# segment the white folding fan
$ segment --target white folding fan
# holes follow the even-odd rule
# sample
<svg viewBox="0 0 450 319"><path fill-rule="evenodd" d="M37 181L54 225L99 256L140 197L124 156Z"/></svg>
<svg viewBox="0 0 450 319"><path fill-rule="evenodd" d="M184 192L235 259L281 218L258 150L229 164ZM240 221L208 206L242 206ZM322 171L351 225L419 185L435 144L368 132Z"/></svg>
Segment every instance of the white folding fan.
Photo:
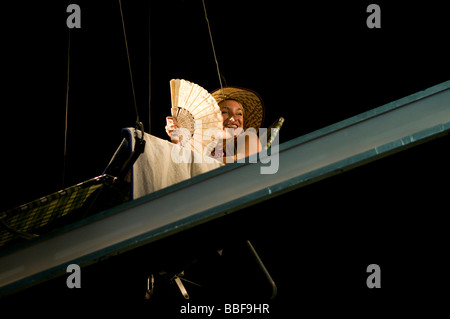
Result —
<svg viewBox="0 0 450 319"><path fill-rule="evenodd" d="M181 79L172 79L170 83L172 107L171 110L172 115L177 121L181 128L185 128L184 133L189 131L190 135L182 134L185 146L186 140L190 140L191 148L201 154L203 154L205 147L210 148L215 146L213 142L217 143L218 139L217 136L223 129L223 121L220 109L214 97L206 90L197 84ZM216 135L211 133L216 131Z"/></svg>

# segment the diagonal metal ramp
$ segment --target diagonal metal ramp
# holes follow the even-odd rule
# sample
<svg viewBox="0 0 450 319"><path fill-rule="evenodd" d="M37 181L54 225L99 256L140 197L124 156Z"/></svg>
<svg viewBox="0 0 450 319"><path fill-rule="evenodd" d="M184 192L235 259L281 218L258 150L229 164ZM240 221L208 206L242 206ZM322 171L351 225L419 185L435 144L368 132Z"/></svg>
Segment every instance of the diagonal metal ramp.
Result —
<svg viewBox="0 0 450 319"><path fill-rule="evenodd" d="M83 265L95 262L104 257L123 252L208 221L253 204L378 159L448 133L450 129L450 81L438 85L290 141L272 149L271 157L261 158L258 163L231 164L103 212L68 227L56 234L38 239L23 248L5 253L0 258L0 295L10 293L65 272L68 264L74 263ZM261 174L262 170L273 172L273 174Z"/></svg>

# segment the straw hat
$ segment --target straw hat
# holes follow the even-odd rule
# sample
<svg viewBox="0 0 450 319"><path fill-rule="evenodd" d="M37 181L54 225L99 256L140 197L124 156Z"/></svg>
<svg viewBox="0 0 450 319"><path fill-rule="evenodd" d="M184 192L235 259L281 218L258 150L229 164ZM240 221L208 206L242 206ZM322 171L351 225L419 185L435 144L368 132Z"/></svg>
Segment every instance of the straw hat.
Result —
<svg viewBox="0 0 450 319"><path fill-rule="evenodd" d="M259 95L255 92L249 89L238 87L228 86L223 88L223 93L221 88L214 90L211 94L215 99L219 103L225 100L234 100L240 103L244 110L244 129L252 127L258 130L262 124L264 117L264 109L262 100Z"/></svg>

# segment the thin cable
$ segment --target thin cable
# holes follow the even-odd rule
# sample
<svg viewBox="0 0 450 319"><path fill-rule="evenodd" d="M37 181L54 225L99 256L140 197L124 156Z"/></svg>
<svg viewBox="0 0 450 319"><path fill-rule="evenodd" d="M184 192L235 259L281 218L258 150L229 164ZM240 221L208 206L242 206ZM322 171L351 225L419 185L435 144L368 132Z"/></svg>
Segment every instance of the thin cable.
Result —
<svg viewBox="0 0 450 319"><path fill-rule="evenodd" d="M70 42L71 44L70 37L70 30L69 28L68 39L68 43L67 64L67 74L66 89L66 93L65 114L65 123L64 144L64 150L63 167L62 184L62 188L64 188L65 184L66 163L67 151L67 146L68 124L68 104L69 90L69 86L70 58Z"/></svg>
<svg viewBox="0 0 450 319"><path fill-rule="evenodd" d="M224 92L221 78L221 74L219 68L218 60L217 59L213 41L210 25L206 9L205 2L206 1L202 0L204 11L209 33L211 43L214 57L218 75L220 86L223 97L224 101L225 100L225 96Z"/></svg>
<svg viewBox="0 0 450 319"><path fill-rule="evenodd" d="M149 40L148 47L148 65L149 63L148 72L148 99L149 116L148 131L151 135L151 56L150 52L151 47L150 22L150 13L151 11L150 6L150 2L148 2L149 10L148 16L149 18L149 24L148 28L149 36L148 42Z"/></svg>
<svg viewBox="0 0 450 319"><path fill-rule="evenodd" d="M119 0L119 4L121 17L123 30L125 42L129 70L131 83L132 89L133 98L136 115L136 123L139 124L139 116L138 111L135 94L134 84L133 79L131 66L129 53L127 39L123 14L121 0Z"/></svg>

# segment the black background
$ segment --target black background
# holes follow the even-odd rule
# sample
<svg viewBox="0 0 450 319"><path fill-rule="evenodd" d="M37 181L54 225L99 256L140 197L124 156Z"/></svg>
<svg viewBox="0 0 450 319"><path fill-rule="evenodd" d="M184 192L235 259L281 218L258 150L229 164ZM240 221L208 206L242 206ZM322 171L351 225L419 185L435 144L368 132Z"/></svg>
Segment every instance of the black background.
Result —
<svg viewBox="0 0 450 319"><path fill-rule="evenodd" d="M283 2L279 1L207 1L206 6L219 65L227 84L251 88L262 96L266 110L264 126L268 126L279 116L284 116L286 121L280 133L280 141L284 142L429 87L449 80L448 11L440 2L375 1L381 8L381 29L369 29L366 25L368 1ZM7 209L101 174L122 138L120 128L133 126L136 120L123 32L118 1L80 1L75 1L81 8L81 29L68 29L66 25L68 1L17 2L2 5L2 153L3 189L0 209ZM421 222L415 220L413 230L403 228L403 223L416 206L410 202L408 186L424 196L417 218L434 209L442 211L443 199L432 210L428 205L440 190L423 186L440 182L448 162L441 158L443 149L448 148L448 138L433 144L343 175L298 192L284 195L247 211L241 225L258 221L260 226L254 236L273 271L281 278L280 307L300 310L304 307L333 312L326 304L331 302L339 313L345 314L355 300L365 307L361 317L380 306L395 305L400 314L402 309L411 310L409 302L400 307L395 300L403 295L416 296L402 284L411 283L409 278L398 277L404 271L410 276L415 265L411 259L417 252L409 246L421 241L410 237L420 232ZM167 1L123 1L122 5L139 116L147 132L165 139L165 118L170 112L169 79L181 78L197 83L210 91L220 87L201 0L171 0ZM367 289L365 268L373 262L388 269L382 292ZM61 289L56 283L45 290L50 299L66 293L80 305L98 293L81 288L82 292L68 292L63 279ZM67 155L64 160L64 142L69 32L70 36ZM306 299L285 292L304 283L307 290L316 287ZM102 263L85 272L114 274ZM278 229L269 236L264 232L269 225ZM424 180L414 178L420 165ZM341 255L333 243L346 246ZM344 230L341 238L333 226L338 225ZM102 309L113 306L104 297ZM324 204L320 198L336 196ZM287 245L288 249L274 249L278 245ZM436 249L436 241L425 241ZM321 235L315 240L313 234L319 230ZM390 205L389 199L399 200L396 204ZM380 233L388 235L382 240L378 237ZM435 166L435 172L427 171L430 166ZM321 276L316 286L312 280ZM371 250L377 242L381 247ZM242 232L252 228L242 226ZM64 161L66 169L63 183ZM315 227L304 226L312 222Z"/></svg>

